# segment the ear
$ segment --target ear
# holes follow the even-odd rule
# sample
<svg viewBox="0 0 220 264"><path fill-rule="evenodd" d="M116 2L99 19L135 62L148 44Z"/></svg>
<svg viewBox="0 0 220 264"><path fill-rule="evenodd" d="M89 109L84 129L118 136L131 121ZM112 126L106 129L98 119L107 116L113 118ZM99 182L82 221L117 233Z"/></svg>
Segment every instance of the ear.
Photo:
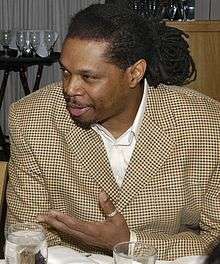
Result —
<svg viewBox="0 0 220 264"><path fill-rule="evenodd" d="M142 59L140 59L135 63L129 67L128 66L127 72L128 70L128 75L130 87L136 87L140 82L143 78L147 67L147 63L146 60Z"/></svg>

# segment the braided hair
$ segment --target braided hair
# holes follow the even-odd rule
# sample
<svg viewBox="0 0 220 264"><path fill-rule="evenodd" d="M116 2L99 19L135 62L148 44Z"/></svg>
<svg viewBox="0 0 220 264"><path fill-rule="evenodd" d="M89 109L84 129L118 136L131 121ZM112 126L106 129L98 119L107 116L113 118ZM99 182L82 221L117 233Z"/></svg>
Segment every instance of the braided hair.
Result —
<svg viewBox="0 0 220 264"><path fill-rule="evenodd" d="M189 51L189 47L186 39L187 35L182 30L167 26L164 22L153 19L147 19L122 6L114 4L93 4L72 17L66 38L72 38L76 37L82 39L100 41L104 41L109 43L105 56L108 61L116 65L121 69L125 70L136 62L141 59L145 59L147 63L147 69L144 76L147 80L149 85L156 87L161 83L169 85L176 85L181 86L186 84L195 79L196 73L195 65Z"/></svg>

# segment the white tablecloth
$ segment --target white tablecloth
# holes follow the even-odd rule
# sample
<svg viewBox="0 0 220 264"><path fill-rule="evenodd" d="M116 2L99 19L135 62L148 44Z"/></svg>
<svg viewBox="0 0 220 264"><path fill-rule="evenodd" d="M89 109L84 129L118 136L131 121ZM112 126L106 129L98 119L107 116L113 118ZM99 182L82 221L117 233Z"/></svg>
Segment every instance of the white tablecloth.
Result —
<svg viewBox="0 0 220 264"><path fill-rule="evenodd" d="M80 264L86 263L95 264L113 264L114 262L112 257L96 254L81 254L75 250L64 247L58 246L53 246L55 247L50 247L48 250L48 264ZM203 264L206 257L204 256L187 256L189 257L185 257L179 258L174 261L159 261L161 260L156 261L156 264Z"/></svg>
<svg viewBox="0 0 220 264"><path fill-rule="evenodd" d="M53 247L49 247L48 252L48 264L112 264L114 263L113 258L112 258L108 256L96 254L82 254L72 249L65 247L59 246L55 246ZM179 258L174 261L159 261L161 260L156 261L156 264L204 264L205 258L207 257L203 256L187 256L189 257L185 257ZM5 260L0 260L0 264L5 264Z"/></svg>

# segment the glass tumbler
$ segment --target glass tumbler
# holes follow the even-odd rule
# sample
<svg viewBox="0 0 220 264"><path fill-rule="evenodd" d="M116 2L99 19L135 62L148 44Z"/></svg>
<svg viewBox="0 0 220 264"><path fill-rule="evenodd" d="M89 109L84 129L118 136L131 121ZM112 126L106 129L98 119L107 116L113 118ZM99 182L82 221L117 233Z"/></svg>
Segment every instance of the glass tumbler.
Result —
<svg viewBox="0 0 220 264"><path fill-rule="evenodd" d="M142 242L123 242L115 245L113 249L113 253L114 261L115 264L155 264L157 257L157 251L154 247Z"/></svg>
<svg viewBox="0 0 220 264"><path fill-rule="evenodd" d="M6 264L47 264L47 245L45 233L43 228L41 225L34 223L17 223L9 226L8 231L6 236L5 257Z"/></svg>

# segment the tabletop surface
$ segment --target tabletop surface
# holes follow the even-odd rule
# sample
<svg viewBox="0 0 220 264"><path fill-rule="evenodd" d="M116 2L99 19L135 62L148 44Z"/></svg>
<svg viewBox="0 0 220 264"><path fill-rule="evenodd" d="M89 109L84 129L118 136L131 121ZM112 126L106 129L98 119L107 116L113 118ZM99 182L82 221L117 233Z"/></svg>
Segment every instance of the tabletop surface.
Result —
<svg viewBox="0 0 220 264"><path fill-rule="evenodd" d="M58 60L60 56L60 52L53 52L50 56L46 57L35 56L27 57L20 57L22 56L17 57L17 52L15 51L8 54L11 55L7 57L3 56L3 52L1 50L0 53L0 63L9 63L13 62L20 63L25 63L42 62L53 62Z"/></svg>
<svg viewBox="0 0 220 264"><path fill-rule="evenodd" d="M73 249L63 246L52 246L48 248L48 264L102 264L114 264L114 261L112 257L104 255L96 254L81 253ZM173 261L157 260L155 264L204 264L206 259L206 256L188 256L184 257L180 257ZM0 264L5 264L5 260L0 260Z"/></svg>

